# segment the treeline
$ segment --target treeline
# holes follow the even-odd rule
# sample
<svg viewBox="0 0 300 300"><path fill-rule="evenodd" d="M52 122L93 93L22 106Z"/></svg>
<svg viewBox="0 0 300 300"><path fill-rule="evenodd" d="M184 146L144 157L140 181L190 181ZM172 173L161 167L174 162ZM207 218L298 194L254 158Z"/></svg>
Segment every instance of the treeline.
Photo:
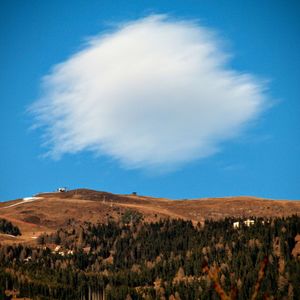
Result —
<svg viewBox="0 0 300 300"><path fill-rule="evenodd" d="M10 234L16 236L21 235L20 229L16 226L11 223L12 222L5 220L7 219L0 218L0 233Z"/></svg>
<svg viewBox="0 0 300 300"><path fill-rule="evenodd" d="M143 223L140 218L130 217L130 213L118 222L111 221L107 224L96 224L86 223L81 226L71 224L50 235L42 235L38 240L40 246L34 248L21 245L0 247L0 294L6 291L16 289L21 297L48 299L165 299L173 300L188 299L300 299L300 260L294 250L296 243L295 239L300 233L300 217L296 216L271 219L253 218L254 224L248 227L242 219L227 218L220 221L206 221L204 225L194 225L189 221L164 219L154 223ZM239 222L239 228L233 228L233 222Z"/></svg>

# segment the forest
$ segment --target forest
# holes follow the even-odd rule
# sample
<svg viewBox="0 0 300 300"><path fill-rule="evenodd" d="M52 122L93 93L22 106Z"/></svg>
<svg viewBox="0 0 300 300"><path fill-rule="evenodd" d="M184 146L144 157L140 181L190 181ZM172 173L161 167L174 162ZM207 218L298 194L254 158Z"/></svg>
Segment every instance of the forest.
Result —
<svg viewBox="0 0 300 300"><path fill-rule="evenodd" d="M0 233L8 234L16 236L21 235L21 233L18 227L13 225L13 224L5 219L1 218L0 219Z"/></svg>
<svg viewBox="0 0 300 300"><path fill-rule="evenodd" d="M79 225L73 220L69 220L68 225L51 234L44 234L38 237L38 245L34 247L22 245L0 245L0 299L11 299L13 290L20 297L26 297L32 299L128 299L164 299L168 300L205 299L300 299L300 254L294 250L300 233L300 217L295 215L290 217L266 219L253 217L251 224L244 219L228 218L218 221L208 220L201 224L179 219L164 219L150 223L144 222L141 214L129 210L118 222L112 220L105 224L92 224L87 222Z"/></svg>

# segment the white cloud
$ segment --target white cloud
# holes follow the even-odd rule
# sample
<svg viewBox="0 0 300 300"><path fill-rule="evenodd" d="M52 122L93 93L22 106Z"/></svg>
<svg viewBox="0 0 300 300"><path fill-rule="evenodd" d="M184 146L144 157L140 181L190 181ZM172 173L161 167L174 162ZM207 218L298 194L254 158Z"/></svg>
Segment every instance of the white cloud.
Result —
<svg viewBox="0 0 300 300"><path fill-rule="evenodd" d="M259 115L265 103L264 86L250 74L242 74L229 68L227 64L228 55L222 50L217 37L213 32L194 22L172 20L165 16L156 15L121 25L113 32L92 37L82 49L67 60L55 66L49 75L45 76L43 82L43 96L31 108L35 115L37 124L45 126L45 135L52 157L59 157L63 154L89 150L101 155L107 155L119 161L123 166L131 168L172 168L184 163L209 156L219 150L221 142L238 136L242 129Z"/></svg>

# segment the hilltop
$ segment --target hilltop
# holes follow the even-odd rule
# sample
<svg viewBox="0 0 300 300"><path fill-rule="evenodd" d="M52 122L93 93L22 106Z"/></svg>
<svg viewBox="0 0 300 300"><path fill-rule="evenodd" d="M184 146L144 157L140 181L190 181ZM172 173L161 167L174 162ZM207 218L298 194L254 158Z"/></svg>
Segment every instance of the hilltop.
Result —
<svg viewBox="0 0 300 300"><path fill-rule="evenodd" d="M277 217L286 216L294 214L300 214L300 201L274 200L243 196L219 198L207 198L175 200L130 194L131 195L116 194L100 191L85 189L77 189L64 192L44 193L38 194L33 197L14 200L0 203L0 218L4 218L20 228L22 236L16 237L0 234L0 242L17 243L21 242L34 243L38 235L44 232L50 233L67 224L70 219L79 224L87 221L94 223L105 223L110 219L119 220L124 213L128 210L135 210L141 212L145 221L157 221L162 218L166 218L190 220L194 223L200 222L203 223L205 219L211 219L215 220L222 219L226 217Z"/></svg>

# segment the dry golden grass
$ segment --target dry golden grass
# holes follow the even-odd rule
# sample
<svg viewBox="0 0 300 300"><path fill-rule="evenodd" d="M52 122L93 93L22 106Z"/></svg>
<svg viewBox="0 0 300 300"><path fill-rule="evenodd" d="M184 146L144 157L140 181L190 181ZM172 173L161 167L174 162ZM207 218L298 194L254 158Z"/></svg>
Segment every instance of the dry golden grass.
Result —
<svg viewBox="0 0 300 300"><path fill-rule="evenodd" d="M242 197L210 198L190 200L174 200L142 196L126 195L120 195L83 189L79 189L62 193L52 193L37 195L41 198L32 202L23 202L17 205L8 207L13 204L20 203L21 200L10 201L4 203L0 203L0 218L5 218L20 228L23 236L14 238L3 234L0 235L0 243L35 243L36 238L40 233L47 232L52 232L68 223L68 219L73 219L78 223L86 221L95 223L100 222L107 222L110 217L117 221L127 209L137 210L143 214L145 221L153 221L168 217L171 218L180 218L193 221L193 223L202 222L206 219L218 219L226 217L248 217L252 216L261 217L266 217L285 216L295 214L300 214L300 201L270 200L251 197Z"/></svg>

